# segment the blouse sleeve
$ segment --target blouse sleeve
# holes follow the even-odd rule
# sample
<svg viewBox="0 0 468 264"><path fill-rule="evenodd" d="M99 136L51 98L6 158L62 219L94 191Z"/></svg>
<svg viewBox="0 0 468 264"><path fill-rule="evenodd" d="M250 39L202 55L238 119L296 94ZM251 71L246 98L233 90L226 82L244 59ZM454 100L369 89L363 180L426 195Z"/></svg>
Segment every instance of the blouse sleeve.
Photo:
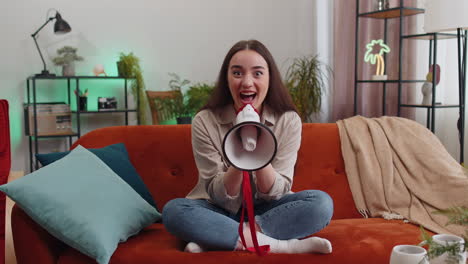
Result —
<svg viewBox="0 0 468 264"><path fill-rule="evenodd" d="M192 123L192 144L194 157L199 174L199 179L205 187L205 190L210 197L212 202L225 209L233 213L236 213L240 207L242 200L242 196L240 195L232 196L228 195L224 184L224 176L227 170L227 166L223 161L222 155L220 151L220 146L216 147L213 139L220 136L212 134L219 132L215 129L210 127L212 120L207 120L208 116L196 115Z"/></svg>
<svg viewBox="0 0 468 264"><path fill-rule="evenodd" d="M293 180L294 168L297 158L298 151L300 147L302 128L302 121L296 112L286 112L276 125L280 126L277 131L276 135L278 143L277 153L271 164L275 171L275 182L268 193L262 193L257 190L257 198L263 199L268 201L271 200L277 200L287 193L291 190Z"/></svg>

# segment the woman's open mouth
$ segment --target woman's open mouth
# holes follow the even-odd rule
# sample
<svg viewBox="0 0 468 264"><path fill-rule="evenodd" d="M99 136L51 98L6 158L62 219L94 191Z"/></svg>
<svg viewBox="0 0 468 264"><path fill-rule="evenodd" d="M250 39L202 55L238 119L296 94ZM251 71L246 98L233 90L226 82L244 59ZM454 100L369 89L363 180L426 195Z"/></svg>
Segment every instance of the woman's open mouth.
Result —
<svg viewBox="0 0 468 264"><path fill-rule="evenodd" d="M240 94L240 98L243 104L251 104L255 98L256 97L256 93L254 92L241 92Z"/></svg>

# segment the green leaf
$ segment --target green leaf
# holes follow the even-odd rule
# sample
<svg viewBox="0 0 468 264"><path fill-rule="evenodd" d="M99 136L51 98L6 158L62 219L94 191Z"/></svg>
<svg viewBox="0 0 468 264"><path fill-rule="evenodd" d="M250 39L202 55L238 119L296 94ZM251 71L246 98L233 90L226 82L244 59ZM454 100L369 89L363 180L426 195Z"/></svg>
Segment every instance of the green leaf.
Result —
<svg viewBox="0 0 468 264"><path fill-rule="evenodd" d="M446 209L439 210L432 212L435 214L443 215L447 217L448 217L449 220L446 225L454 224L459 225L468 225L468 208L461 206L457 207L453 207Z"/></svg>

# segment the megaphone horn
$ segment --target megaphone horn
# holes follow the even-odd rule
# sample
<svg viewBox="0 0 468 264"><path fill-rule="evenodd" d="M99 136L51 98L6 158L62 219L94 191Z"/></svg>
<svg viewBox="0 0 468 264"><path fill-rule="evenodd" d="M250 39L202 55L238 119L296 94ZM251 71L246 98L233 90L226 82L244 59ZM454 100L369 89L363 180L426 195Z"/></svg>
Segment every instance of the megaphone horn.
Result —
<svg viewBox="0 0 468 264"><path fill-rule="evenodd" d="M224 156L231 165L240 170L247 171L256 171L268 165L272 161L276 154L277 150L277 140L272 131L265 125L256 121L243 121L232 127L227 133L223 140L222 148ZM250 111L250 109L245 109L252 106L248 105L242 111Z"/></svg>

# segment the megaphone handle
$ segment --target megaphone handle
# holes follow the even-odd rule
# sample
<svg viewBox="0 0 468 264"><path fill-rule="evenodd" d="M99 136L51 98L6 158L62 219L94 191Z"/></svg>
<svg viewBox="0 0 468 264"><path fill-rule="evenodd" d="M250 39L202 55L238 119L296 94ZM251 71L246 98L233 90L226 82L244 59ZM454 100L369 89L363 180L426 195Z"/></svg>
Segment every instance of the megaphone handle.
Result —
<svg viewBox="0 0 468 264"><path fill-rule="evenodd" d="M256 234L253 205L252 196L249 173L247 171L243 171L243 199L241 215L239 227L238 232L244 247L251 252L256 252L260 256L266 255L270 249L269 245L259 246ZM255 247L247 247L244 236L243 231L243 227L245 212L247 206L247 212L252 240Z"/></svg>

